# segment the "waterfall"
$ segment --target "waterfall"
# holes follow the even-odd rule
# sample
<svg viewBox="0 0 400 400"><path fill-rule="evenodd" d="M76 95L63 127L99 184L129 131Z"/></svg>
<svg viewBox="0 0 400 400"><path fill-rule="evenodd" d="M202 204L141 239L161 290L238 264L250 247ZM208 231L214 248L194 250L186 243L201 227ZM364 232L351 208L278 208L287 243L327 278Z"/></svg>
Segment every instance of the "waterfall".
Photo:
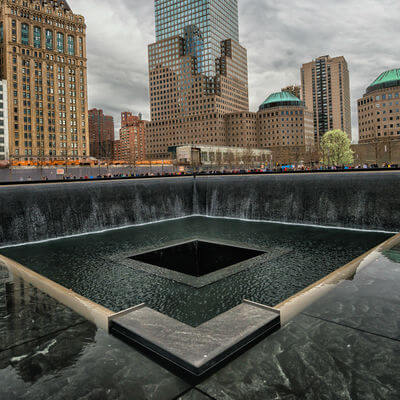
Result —
<svg viewBox="0 0 400 400"><path fill-rule="evenodd" d="M321 225L375 230L400 231L400 209L398 203L400 196L400 173L377 173L257 175L243 176L218 176L190 178L161 178L133 180L64 183L56 184L7 186L0 188L0 245L29 242L125 226L188 216L193 214L200 215Z"/></svg>

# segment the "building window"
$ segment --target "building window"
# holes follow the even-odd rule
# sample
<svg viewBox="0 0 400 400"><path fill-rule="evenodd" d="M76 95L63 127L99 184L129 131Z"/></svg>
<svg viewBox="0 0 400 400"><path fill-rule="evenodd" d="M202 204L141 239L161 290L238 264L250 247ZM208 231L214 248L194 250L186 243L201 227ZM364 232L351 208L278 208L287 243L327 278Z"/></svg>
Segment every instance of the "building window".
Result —
<svg viewBox="0 0 400 400"><path fill-rule="evenodd" d="M29 45L29 27L28 25L23 23L22 25L21 23L21 43L24 45Z"/></svg>
<svg viewBox="0 0 400 400"><path fill-rule="evenodd" d="M37 48L41 48L41 28L35 26L34 29L34 47Z"/></svg>
<svg viewBox="0 0 400 400"><path fill-rule="evenodd" d="M75 54L75 50L74 37L71 35L69 35L68 38L68 54L74 56Z"/></svg>
<svg viewBox="0 0 400 400"><path fill-rule="evenodd" d="M82 37L79 37L79 53L80 57L83 57L83 41Z"/></svg>
<svg viewBox="0 0 400 400"><path fill-rule="evenodd" d="M64 51L64 34L57 32L57 51L61 53L65 52Z"/></svg>
<svg viewBox="0 0 400 400"><path fill-rule="evenodd" d="M53 50L53 32L50 30L46 30L46 49L49 50Z"/></svg>
<svg viewBox="0 0 400 400"><path fill-rule="evenodd" d="M4 37L4 31L3 24L1 21L0 26L0 43L3 43Z"/></svg>

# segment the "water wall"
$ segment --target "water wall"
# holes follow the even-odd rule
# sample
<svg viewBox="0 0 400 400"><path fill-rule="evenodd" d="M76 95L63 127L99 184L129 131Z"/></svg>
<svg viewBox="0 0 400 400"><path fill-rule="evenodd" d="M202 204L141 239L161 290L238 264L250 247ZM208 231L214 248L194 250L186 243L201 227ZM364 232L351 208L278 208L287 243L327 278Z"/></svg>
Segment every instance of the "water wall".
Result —
<svg viewBox="0 0 400 400"><path fill-rule="evenodd" d="M0 187L0 241L2 245L12 243L22 243L82 233L123 226L186 216L192 214L193 204L193 183L191 177L172 181L165 179L106 181L12 186Z"/></svg>
<svg viewBox="0 0 400 400"><path fill-rule="evenodd" d="M400 231L400 173L396 172L358 173L343 173L291 174L254 176L218 177L196 180L196 187L199 198L200 214L212 216L240 218L254 220L267 220L308 224L377 230Z"/></svg>
<svg viewBox="0 0 400 400"><path fill-rule="evenodd" d="M199 214L211 216L264 220L392 231L400 231L400 173L374 173L315 174L196 177L114 181L10 186L0 188L0 245L34 241L129 225Z"/></svg>

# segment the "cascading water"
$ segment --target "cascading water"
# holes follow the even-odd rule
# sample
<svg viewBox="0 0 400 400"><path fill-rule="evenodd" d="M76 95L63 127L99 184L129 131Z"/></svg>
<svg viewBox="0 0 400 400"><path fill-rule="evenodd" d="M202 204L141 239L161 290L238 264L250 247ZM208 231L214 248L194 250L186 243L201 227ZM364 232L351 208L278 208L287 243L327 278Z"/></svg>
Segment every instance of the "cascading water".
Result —
<svg viewBox="0 0 400 400"><path fill-rule="evenodd" d="M286 222L377 230L398 231L400 226L400 208L397 203L400 196L400 173L351 173L347 174L319 174L230 176L137 180L16 186L0 188L0 241L2 245L35 241L94 231L193 215L200 215Z"/></svg>
<svg viewBox="0 0 400 400"><path fill-rule="evenodd" d="M193 182L189 179L183 179L173 183L169 180L157 180L153 180L76 183L7 187L0 189L0 242L3 244L28 242L94 231L167 219L183 217L191 214L193 206Z"/></svg>
<svg viewBox="0 0 400 400"><path fill-rule="evenodd" d="M398 204L400 193L400 173L345 173L343 174L314 174L251 176L217 177L198 179L197 184L197 191L201 193L204 201L200 206L200 214L209 216L239 218L251 220L259 220L342 227L372 230L400 231L400 208Z"/></svg>

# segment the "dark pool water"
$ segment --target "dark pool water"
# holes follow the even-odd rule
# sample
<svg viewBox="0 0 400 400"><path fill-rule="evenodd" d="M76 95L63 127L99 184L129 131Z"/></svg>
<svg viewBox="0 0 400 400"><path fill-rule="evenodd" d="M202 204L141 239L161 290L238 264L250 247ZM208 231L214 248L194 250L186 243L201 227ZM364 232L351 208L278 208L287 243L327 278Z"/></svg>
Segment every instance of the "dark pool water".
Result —
<svg viewBox="0 0 400 400"><path fill-rule="evenodd" d="M119 311L143 302L157 310L191 325L197 325L240 303L243 298L272 306L277 304L357 257L390 237L390 234L331 229L197 217L183 219L53 241L10 248L0 250L2 254L13 259L64 286L114 311ZM175 241L192 239L220 241L234 245L254 247L263 250L281 248L286 250L285 254L274 260L260 262L251 268L199 289L194 288L163 277L136 270L115 260L147 249L165 246Z"/></svg>

